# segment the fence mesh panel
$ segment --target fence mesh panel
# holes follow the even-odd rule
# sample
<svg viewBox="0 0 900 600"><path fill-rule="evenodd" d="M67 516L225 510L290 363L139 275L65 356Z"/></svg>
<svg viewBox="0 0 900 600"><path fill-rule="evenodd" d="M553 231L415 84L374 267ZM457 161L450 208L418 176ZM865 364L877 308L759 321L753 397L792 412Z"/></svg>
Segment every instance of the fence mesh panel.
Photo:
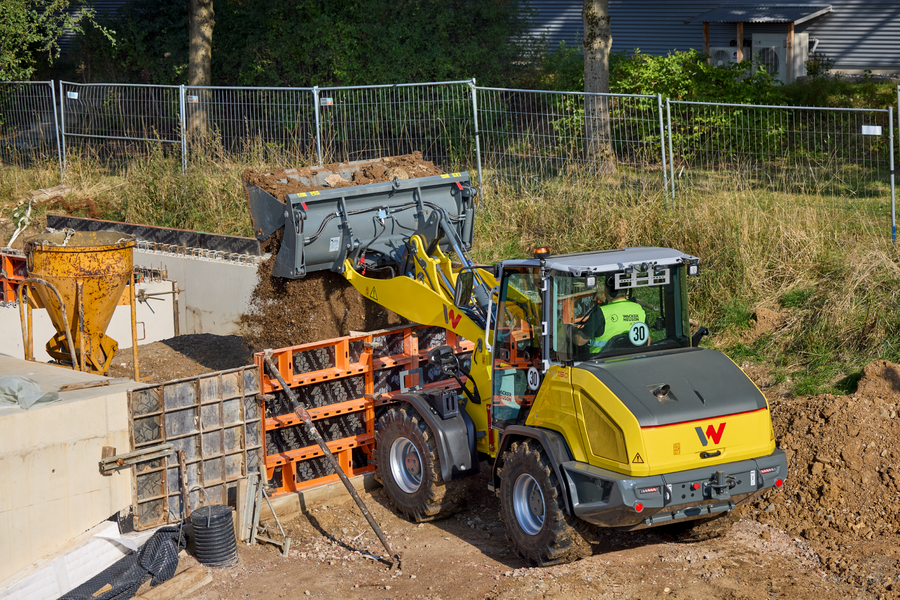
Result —
<svg viewBox="0 0 900 600"><path fill-rule="evenodd" d="M662 125L658 98L654 96L625 96L478 88L478 121L482 163L486 181L534 189L552 181L577 181L590 186L602 197L621 195L632 197L665 193L663 158L661 143Z"/></svg>
<svg viewBox="0 0 900 600"><path fill-rule="evenodd" d="M58 160L58 144L55 108L55 93L51 82L0 82L0 161L7 164L13 164L28 167L36 163Z"/></svg>
<svg viewBox="0 0 900 600"><path fill-rule="evenodd" d="M235 157L280 161L288 164L311 163L316 160L315 111L312 88L280 88L186 87L185 92L185 120L189 152L194 155L202 150L203 143L210 144L206 149L218 149Z"/></svg>
<svg viewBox="0 0 900 600"><path fill-rule="evenodd" d="M815 218L838 225L841 232L857 230L883 235L890 230L891 216L891 118L888 110L709 104L688 102L670 102L673 188L679 202L696 199L705 194L742 194L747 201L761 202L786 213L782 216L798 219L803 211L810 211L806 218Z"/></svg>
<svg viewBox="0 0 900 600"><path fill-rule="evenodd" d="M411 153L419 150L425 159L430 160L447 172L469 168L475 164L475 153L472 92L469 81L432 84L320 89L318 94L320 115L323 162L363 160Z"/></svg>
<svg viewBox="0 0 900 600"><path fill-rule="evenodd" d="M61 82L62 128L65 153L81 151L101 159L112 161L127 161L131 156L145 154L154 149L163 149L168 152L181 152L180 92L179 86L164 86L113 84L81 84Z"/></svg>

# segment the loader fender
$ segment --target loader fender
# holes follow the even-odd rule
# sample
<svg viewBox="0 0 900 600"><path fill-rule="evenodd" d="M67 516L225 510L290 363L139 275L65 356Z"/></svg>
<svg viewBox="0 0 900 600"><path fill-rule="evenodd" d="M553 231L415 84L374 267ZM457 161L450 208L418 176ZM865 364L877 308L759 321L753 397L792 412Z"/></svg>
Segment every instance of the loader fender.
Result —
<svg viewBox="0 0 900 600"><path fill-rule="evenodd" d="M563 496L563 505L567 514L572 514L570 503L570 496L567 486L568 481L561 469L560 465L573 459L564 437L556 431L534 427L513 425L505 428L499 446L492 469L491 487L492 491L499 490L500 482L499 470L502 466L502 457L512 443L517 440L528 439L536 440L542 446L545 451L560 485Z"/></svg>
<svg viewBox="0 0 900 600"><path fill-rule="evenodd" d="M441 475L445 481L462 478L478 473L479 466L475 443L475 428L470 416L460 409L457 415L443 420L436 412L427 398L423 394L411 393L395 396L394 401L408 403L422 417L435 437L441 468Z"/></svg>

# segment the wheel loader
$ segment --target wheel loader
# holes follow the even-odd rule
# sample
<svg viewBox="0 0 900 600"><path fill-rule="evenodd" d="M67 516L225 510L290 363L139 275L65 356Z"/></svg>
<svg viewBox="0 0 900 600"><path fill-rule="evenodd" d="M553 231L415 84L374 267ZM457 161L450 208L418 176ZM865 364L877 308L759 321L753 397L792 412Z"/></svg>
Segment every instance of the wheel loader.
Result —
<svg viewBox="0 0 900 600"><path fill-rule="evenodd" d="M493 266L476 266L470 258L477 191L466 172L332 189L319 185L332 172L315 171L307 184L320 190L289 195L284 203L257 187L246 186L257 239L264 240L284 228L272 275L294 279L325 268L341 274L364 296L415 323L446 328L474 343L470 360L462 360L447 347L434 348L427 359L458 382L458 389L433 391L411 387L380 409L376 426L376 475L397 511L417 523L448 516L464 505L470 476L488 468L489 487L499 498L501 515L517 553L534 565L549 565L589 556L597 527L630 530L718 517L771 488L780 488L787 476L786 456L776 445L768 401L740 368L720 352L697 346L706 329L690 334L688 280L700 275L699 258L671 248L638 247L563 255L538 247L530 258L504 260ZM352 163L341 166L343 177L359 166Z"/></svg>

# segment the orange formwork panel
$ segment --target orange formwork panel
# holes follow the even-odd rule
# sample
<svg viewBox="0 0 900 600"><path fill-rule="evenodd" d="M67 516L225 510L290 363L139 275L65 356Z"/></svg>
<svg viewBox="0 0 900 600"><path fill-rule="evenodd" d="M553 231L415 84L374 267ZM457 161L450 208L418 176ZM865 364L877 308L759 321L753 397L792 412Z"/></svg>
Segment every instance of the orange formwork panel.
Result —
<svg viewBox="0 0 900 600"><path fill-rule="evenodd" d="M374 453L376 408L392 402L394 396L410 389L453 389L459 386L453 378L446 379L440 369L427 363L427 354L434 347L448 345L465 360L470 354L474 345L452 332L436 327L414 325L352 335L275 350L272 357L285 381L305 407L345 473L350 476L374 471ZM266 476L279 494L298 491L338 479L313 439L309 437L277 380L267 373L261 352L254 358L262 373L261 391L266 397L263 425L263 453Z"/></svg>
<svg viewBox="0 0 900 600"><path fill-rule="evenodd" d="M4 252L0 254L0 301L14 302L16 299L16 292L21 282L28 277L28 271L24 254L16 254Z"/></svg>

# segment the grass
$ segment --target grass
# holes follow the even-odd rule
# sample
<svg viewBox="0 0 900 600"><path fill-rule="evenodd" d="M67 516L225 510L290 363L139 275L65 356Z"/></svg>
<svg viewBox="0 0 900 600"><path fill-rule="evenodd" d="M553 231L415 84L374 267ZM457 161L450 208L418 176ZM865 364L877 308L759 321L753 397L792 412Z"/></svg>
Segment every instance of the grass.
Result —
<svg viewBox="0 0 900 600"><path fill-rule="evenodd" d="M747 185L750 173L734 170L703 174L701 186L682 185L674 203L659 190L645 193L639 202L596 177L592 184L567 178L544 180L541 185L491 185L491 178L482 193L484 205L477 222L475 257L489 263L506 256L527 256L533 246L547 244L557 253L646 245L670 246L700 257L702 273L691 290L693 317L714 333L703 343L717 347L737 360L749 360L772 367L776 379L793 381L796 393L848 393L854 374L874 358L900 361L900 317L895 315L900 269L898 251L890 240L889 218L880 203L822 193L789 193L782 189ZM753 333L752 322L761 308L777 313L780 322L770 331ZM889 203L889 194L885 189L880 202ZM819 189L829 189L828 181L820 181Z"/></svg>
<svg viewBox="0 0 900 600"><path fill-rule="evenodd" d="M701 277L691 280L692 317L713 332L703 343L723 350L734 359L767 365L777 381L790 381L796 393L851 393L864 365L877 358L900 363L900 311L895 309L900 293L900 257L889 237L888 191L875 185L875 198L832 193L841 186L818 175L812 186L806 173L802 185L775 186L749 183L760 173L741 168L693 173L693 179L681 181L674 201L666 194L656 173L643 174L623 168L614 173L599 174L568 170L549 176L500 177L486 165L472 257L481 264L528 255L535 245L548 245L556 253L645 245L670 246L701 257ZM211 145L193 157L186 173L181 172L180 158L158 150L132 160L125 171L117 170L95 156L70 154L66 182L75 189L64 199L71 211L95 217L227 234L251 235L251 224L241 183L241 172L310 164L262 146L238 159ZM0 166L0 217L11 218L17 204L30 190L58 185L60 176L53 163L26 168ZM763 309L778 317L767 331L756 331L754 323ZM66 205L46 204L35 208L35 217L52 210L66 210Z"/></svg>

